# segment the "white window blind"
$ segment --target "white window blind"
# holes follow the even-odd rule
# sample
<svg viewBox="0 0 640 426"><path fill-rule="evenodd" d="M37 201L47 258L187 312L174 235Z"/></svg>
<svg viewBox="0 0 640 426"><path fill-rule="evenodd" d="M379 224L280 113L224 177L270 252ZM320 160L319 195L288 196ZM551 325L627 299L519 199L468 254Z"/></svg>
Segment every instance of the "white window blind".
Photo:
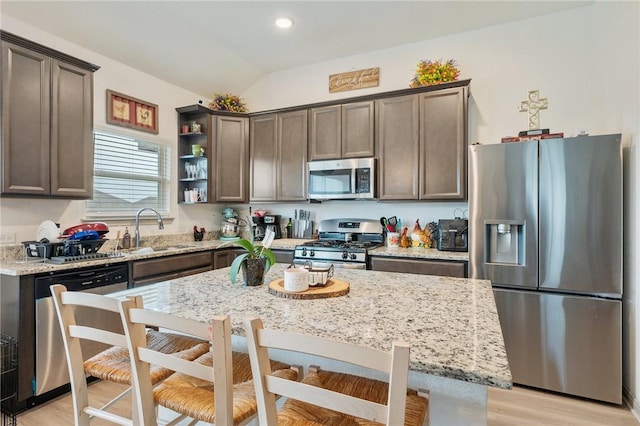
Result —
<svg viewBox="0 0 640 426"><path fill-rule="evenodd" d="M136 138L95 131L94 136L94 182L93 199L87 202L87 213L100 216L127 216L135 214L140 208L151 207L164 214L169 213L170 175L170 146L154 142L146 141Z"/></svg>

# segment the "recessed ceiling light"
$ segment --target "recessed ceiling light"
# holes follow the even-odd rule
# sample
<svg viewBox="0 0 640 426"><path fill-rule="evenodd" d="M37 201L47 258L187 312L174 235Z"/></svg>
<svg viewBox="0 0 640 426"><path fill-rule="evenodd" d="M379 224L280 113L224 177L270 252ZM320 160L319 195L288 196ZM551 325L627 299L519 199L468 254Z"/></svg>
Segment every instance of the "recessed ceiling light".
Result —
<svg viewBox="0 0 640 426"><path fill-rule="evenodd" d="M275 23L277 27L282 28L284 29L289 28L293 25L293 20L290 18L286 17L282 17L277 19L276 19Z"/></svg>

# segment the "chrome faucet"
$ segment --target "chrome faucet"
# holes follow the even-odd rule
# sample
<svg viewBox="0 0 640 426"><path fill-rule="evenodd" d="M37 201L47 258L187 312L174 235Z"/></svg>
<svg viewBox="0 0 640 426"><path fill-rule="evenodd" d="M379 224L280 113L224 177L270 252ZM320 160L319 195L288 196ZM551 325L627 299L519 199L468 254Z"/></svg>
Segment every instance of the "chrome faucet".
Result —
<svg viewBox="0 0 640 426"><path fill-rule="evenodd" d="M140 215L143 211L147 210L151 210L155 213L157 217L158 227L160 229L164 229L164 225L161 216L159 212L152 208L143 208L138 210L136 214L135 223L135 245L137 249L141 240L140 237L139 227Z"/></svg>

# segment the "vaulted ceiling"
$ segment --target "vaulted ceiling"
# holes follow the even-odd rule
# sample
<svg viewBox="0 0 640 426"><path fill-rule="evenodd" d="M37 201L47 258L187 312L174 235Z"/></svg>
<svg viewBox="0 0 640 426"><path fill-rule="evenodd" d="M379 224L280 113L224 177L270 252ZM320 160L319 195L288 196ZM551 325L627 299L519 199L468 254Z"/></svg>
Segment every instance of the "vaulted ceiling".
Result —
<svg viewBox="0 0 640 426"><path fill-rule="evenodd" d="M561 11L591 3L587 1L11 1L3 0L0 4L2 16L8 16L208 98L217 91L241 93L269 73L428 39ZM287 31L274 27L275 19L283 15L294 19L294 26Z"/></svg>

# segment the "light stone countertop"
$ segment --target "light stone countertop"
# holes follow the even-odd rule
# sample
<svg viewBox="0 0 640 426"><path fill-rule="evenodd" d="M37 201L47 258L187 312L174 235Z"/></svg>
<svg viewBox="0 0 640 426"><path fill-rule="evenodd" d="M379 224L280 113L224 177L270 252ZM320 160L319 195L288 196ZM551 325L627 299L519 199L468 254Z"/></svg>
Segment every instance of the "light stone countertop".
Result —
<svg viewBox="0 0 640 426"><path fill-rule="evenodd" d="M265 285L253 287L230 283L228 267L115 293L114 298L141 293L147 308L169 312L177 316L208 322L213 315L231 315L233 334L244 336L242 321L247 318L257 316L263 319L266 327L298 332L321 336L387 351L395 339L411 344L410 370L483 385L507 389L512 388L512 380L490 281L457 278L345 269L338 269L335 273L336 278L350 283L350 292L344 296L324 299L304 300L283 298L267 293L267 283L283 277L284 264L276 264L265 276Z"/></svg>
<svg viewBox="0 0 640 426"><path fill-rule="evenodd" d="M27 258L27 261L21 260L0 260L0 275L18 276L63 271L70 271L75 269L127 262L136 260L225 248L233 246L233 242L229 242L213 239L197 242L192 239L179 238L168 241L166 239L147 237L144 245L159 248L151 253L138 254L134 248L127 251L121 251L122 257L113 257L94 260L61 264L46 263L38 258ZM439 251L435 249L413 248L393 248L384 246L368 251L371 256L400 257L406 257L422 259L447 260L455 260L468 261L468 252L455 252ZM272 249L291 250L307 241L306 239L275 239L271 246ZM99 252L110 252L112 241L108 241ZM22 250L21 246L17 246L16 250ZM14 259L17 254L13 254Z"/></svg>
<svg viewBox="0 0 640 426"><path fill-rule="evenodd" d="M234 247L233 242L216 240L194 241L183 241L179 240L168 242L159 240L155 245L152 240L146 243L158 248L151 253L137 253L137 249L121 250L121 257L112 257L86 261L61 264L47 263L38 258L27 258L27 261L21 260L4 260L0 262L0 275L18 276L63 271L70 271L75 269L128 262L134 260L153 258L179 254ZM309 240L299 239L277 239L271 245L272 249L294 250L295 246ZM105 247L101 248L99 252L109 252L110 248L105 243ZM140 248L148 247L146 245Z"/></svg>

